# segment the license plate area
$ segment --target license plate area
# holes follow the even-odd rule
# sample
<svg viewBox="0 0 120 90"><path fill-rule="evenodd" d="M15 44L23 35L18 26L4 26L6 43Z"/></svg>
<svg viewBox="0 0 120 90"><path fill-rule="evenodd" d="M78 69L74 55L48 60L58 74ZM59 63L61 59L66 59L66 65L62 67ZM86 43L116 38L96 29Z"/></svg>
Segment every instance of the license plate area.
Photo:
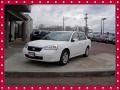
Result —
<svg viewBox="0 0 120 90"><path fill-rule="evenodd" d="M28 52L28 54L30 57L34 57L35 56L35 52Z"/></svg>

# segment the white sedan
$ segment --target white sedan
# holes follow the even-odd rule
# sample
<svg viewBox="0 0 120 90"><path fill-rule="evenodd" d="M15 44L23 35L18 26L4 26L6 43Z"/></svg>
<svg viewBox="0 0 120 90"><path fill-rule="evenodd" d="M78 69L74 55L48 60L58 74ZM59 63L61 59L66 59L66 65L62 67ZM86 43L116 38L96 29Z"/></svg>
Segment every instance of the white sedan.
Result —
<svg viewBox="0 0 120 90"><path fill-rule="evenodd" d="M89 54L89 50L91 46L91 42L86 36L83 32L71 31L52 31L50 32L40 40L32 41L27 43L23 49L23 54L24 52L25 57L29 58L31 60L41 61L48 62L58 62L63 65L67 64L68 63L70 58L81 55L88 56Z"/></svg>

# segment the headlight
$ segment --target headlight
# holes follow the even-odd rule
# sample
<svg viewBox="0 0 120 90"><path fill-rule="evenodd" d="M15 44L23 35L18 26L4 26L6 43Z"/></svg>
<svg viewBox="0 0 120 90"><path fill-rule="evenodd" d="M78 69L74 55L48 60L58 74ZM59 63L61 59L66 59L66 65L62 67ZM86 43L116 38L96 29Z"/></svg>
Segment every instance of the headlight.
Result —
<svg viewBox="0 0 120 90"><path fill-rule="evenodd" d="M45 45L44 50L57 50L58 49L58 45L48 45L50 46L46 46Z"/></svg>
<svg viewBox="0 0 120 90"><path fill-rule="evenodd" d="M24 47L27 48L28 47L28 43L26 43Z"/></svg>

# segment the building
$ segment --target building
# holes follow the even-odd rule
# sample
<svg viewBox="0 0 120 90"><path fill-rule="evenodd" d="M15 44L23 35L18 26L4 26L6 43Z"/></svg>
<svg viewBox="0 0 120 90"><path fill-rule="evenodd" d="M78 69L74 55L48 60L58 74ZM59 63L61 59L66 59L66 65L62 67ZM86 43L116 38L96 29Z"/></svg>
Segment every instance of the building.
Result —
<svg viewBox="0 0 120 90"><path fill-rule="evenodd" d="M31 17L27 14L25 14L25 16L28 20L24 22L25 24L25 28L24 26L25 30L25 34L27 36L25 37L25 41L29 41L30 39L30 34L32 33L33 29L33 21Z"/></svg>
<svg viewBox="0 0 120 90"><path fill-rule="evenodd" d="M21 38L22 41L25 42L29 40L28 37L29 39L29 34L27 33L30 33L32 28L32 21L31 17L23 13L30 13L31 9L31 6L29 5L5 5L5 20L4 18L5 22L5 24L4 31L5 29L4 33L4 37L5 41L4 39L4 45L6 49L8 47L10 42L14 42L17 38Z"/></svg>

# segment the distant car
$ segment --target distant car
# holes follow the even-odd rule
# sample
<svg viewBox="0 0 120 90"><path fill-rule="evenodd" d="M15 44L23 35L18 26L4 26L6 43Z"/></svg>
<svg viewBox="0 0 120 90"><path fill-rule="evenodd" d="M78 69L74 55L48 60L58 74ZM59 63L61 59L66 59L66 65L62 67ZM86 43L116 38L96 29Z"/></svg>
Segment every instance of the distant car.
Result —
<svg viewBox="0 0 120 90"><path fill-rule="evenodd" d="M116 41L115 38L115 36L112 41L112 45L113 44L117 43L114 41Z"/></svg>
<svg viewBox="0 0 120 90"><path fill-rule="evenodd" d="M37 31L33 31L30 36L30 41L39 40L50 32L46 31L43 31L35 30Z"/></svg>
<svg viewBox="0 0 120 90"><path fill-rule="evenodd" d="M91 33L88 34L88 39L91 39L92 41L93 35L92 33Z"/></svg>
<svg viewBox="0 0 120 90"><path fill-rule="evenodd" d="M93 33L93 36L91 38L92 41L97 41L99 37L99 34L97 33Z"/></svg>
<svg viewBox="0 0 120 90"><path fill-rule="evenodd" d="M108 36L105 41L107 43L115 44L115 36L113 35L108 35Z"/></svg>
<svg viewBox="0 0 120 90"><path fill-rule="evenodd" d="M98 34L94 36L94 41L99 42L100 42L104 43L106 39L106 35L102 34L104 35L100 34Z"/></svg>
<svg viewBox="0 0 120 90"><path fill-rule="evenodd" d="M69 58L70 58L80 55L88 56L89 54L89 50L91 46L91 40L90 40L86 37L85 33L81 32L73 31L51 31L51 32L47 34L47 35L42 38L42 40L31 41L27 43L23 49L23 54L24 52L25 57L29 58L31 60L41 61L48 62L58 62L63 65L67 64L69 62Z"/></svg>
<svg viewBox="0 0 120 90"><path fill-rule="evenodd" d="M107 37L106 35L100 35L99 42L105 43L105 41Z"/></svg>
<svg viewBox="0 0 120 90"><path fill-rule="evenodd" d="M94 41L98 42L102 41L100 39L100 35L96 35L94 38Z"/></svg>

